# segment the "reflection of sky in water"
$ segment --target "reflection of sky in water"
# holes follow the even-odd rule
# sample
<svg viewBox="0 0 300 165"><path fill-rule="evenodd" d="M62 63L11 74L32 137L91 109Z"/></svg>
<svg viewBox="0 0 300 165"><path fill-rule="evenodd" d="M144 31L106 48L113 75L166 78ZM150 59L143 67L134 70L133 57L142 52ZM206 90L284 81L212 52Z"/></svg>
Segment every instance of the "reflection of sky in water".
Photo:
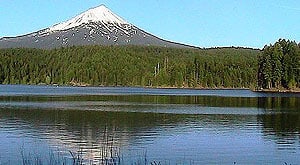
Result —
<svg viewBox="0 0 300 165"><path fill-rule="evenodd" d="M24 134L23 130L11 130L7 131L0 128L0 145L1 149L0 160L0 164L18 164L22 161L22 157L27 159L30 155L36 155L48 162L48 156L50 152L50 146L42 140L38 138L35 138L29 137L25 135ZM31 134L30 132L26 132L26 134Z"/></svg>
<svg viewBox="0 0 300 165"><path fill-rule="evenodd" d="M261 138L261 134L258 132L250 132L246 133L232 130L230 132L216 133L208 131L195 132L183 134L161 139L155 139L155 145L161 146L160 154L154 153L155 157L160 157L162 161L168 155L181 155L182 159L193 160L197 164L217 164L221 162L226 163L234 162L238 162L238 164L256 164L265 163L280 162L289 160L293 162L299 161L295 154L290 153L283 158L278 155L282 154L276 150L276 146L272 143L268 143ZM197 160L194 159L194 155L198 156ZM152 145L153 149L156 147ZM273 160L269 162L268 160Z"/></svg>
<svg viewBox="0 0 300 165"><path fill-rule="evenodd" d="M300 94L284 93L261 93L253 92L249 90L228 90L224 89L224 90L188 89L166 89L146 88L124 87L75 87L53 86L42 86L20 85L0 85L0 96L32 95L36 95L40 96L44 95L48 96L53 95L60 95L64 96L69 95L154 95L161 96L159 95L186 96L214 96L237 97L300 97Z"/></svg>

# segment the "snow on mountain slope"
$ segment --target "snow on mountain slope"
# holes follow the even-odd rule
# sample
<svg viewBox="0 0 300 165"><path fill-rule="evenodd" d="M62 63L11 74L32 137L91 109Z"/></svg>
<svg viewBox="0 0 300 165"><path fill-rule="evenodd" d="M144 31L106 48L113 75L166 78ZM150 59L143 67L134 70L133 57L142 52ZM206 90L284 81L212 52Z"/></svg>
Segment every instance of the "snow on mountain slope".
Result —
<svg viewBox="0 0 300 165"><path fill-rule="evenodd" d="M102 5L95 8L90 9L83 13L65 22L57 24L49 28L50 31L59 31L66 30L79 26L83 24L87 24L91 22L99 22L107 24L108 23L121 25L124 24L130 24L118 16L116 15L103 5Z"/></svg>

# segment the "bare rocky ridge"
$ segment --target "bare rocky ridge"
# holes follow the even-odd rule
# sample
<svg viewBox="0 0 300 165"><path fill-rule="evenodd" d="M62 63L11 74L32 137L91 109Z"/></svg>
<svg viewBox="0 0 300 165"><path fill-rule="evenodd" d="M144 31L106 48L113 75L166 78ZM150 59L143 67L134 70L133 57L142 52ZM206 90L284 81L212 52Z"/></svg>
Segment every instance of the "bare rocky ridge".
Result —
<svg viewBox="0 0 300 165"><path fill-rule="evenodd" d="M164 40L144 31L133 25L127 22L120 17L116 15L103 5L90 9L83 13L67 21L39 31L21 36L13 37L5 37L0 39L0 48L15 48L20 47L33 48L50 49L70 46L89 45L134 45L172 47L193 47L186 45L172 42Z"/></svg>

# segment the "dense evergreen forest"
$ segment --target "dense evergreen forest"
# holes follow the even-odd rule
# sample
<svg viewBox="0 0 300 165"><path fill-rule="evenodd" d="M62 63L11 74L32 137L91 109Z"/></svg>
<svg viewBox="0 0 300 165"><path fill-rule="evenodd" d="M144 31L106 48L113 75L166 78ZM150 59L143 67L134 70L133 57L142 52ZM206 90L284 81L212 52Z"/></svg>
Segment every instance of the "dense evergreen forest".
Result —
<svg viewBox="0 0 300 165"><path fill-rule="evenodd" d="M264 46L263 53L259 56L258 61L259 65L258 74L258 87L266 89L278 89L282 88L291 89L300 88L300 44L298 44L294 41L284 40L286 39L279 39L274 45Z"/></svg>
<svg viewBox="0 0 300 165"><path fill-rule="evenodd" d="M48 50L30 49L26 48L4 49L0 49L0 84L48 84L71 85L115 86L139 86L162 87L186 87L209 88L251 88L257 86L257 79L258 65L257 60L258 56L262 57L259 50L239 48L192 49L166 48L161 47L121 46L80 46Z"/></svg>

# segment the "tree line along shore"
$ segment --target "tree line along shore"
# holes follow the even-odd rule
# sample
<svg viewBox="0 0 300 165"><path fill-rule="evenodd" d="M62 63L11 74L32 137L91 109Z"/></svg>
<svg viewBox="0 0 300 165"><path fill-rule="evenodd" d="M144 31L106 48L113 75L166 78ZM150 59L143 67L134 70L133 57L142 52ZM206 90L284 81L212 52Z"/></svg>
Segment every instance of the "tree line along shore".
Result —
<svg viewBox="0 0 300 165"><path fill-rule="evenodd" d="M265 46L263 50L230 47L226 48L195 49L170 48L146 46L75 46L57 49L48 50L25 48L0 49L0 84L33 84L89 86L131 86L154 87L185 88L234 88L246 88L262 90L267 89L271 91L282 90L298 90L300 86L300 52L299 44L291 41L280 40L273 45Z"/></svg>

